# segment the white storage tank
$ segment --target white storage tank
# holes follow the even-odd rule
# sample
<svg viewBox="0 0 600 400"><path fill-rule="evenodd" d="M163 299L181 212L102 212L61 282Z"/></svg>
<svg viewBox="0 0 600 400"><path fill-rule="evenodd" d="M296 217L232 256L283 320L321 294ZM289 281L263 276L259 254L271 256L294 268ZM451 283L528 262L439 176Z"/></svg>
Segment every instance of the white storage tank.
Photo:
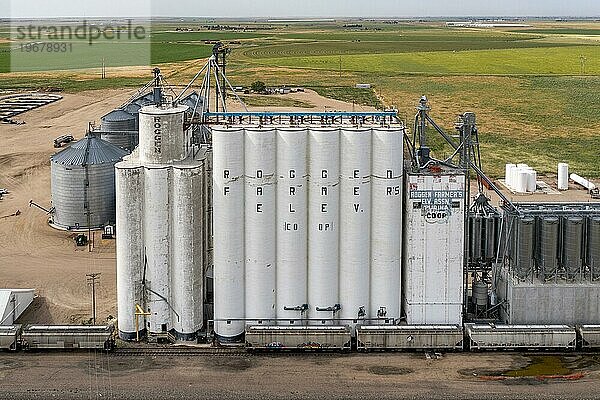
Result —
<svg viewBox="0 0 600 400"><path fill-rule="evenodd" d="M206 172L206 162L201 160L200 164L175 166L172 171L173 175L172 198L173 196L171 250L172 258L170 272L171 299L172 305L171 316L174 333L177 339L188 341L195 341L197 333L203 328L203 302L204 296L203 271L208 262L204 259L207 252L204 229L207 219L204 201L206 182L211 179Z"/></svg>
<svg viewBox="0 0 600 400"><path fill-rule="evenodd" d="M365 318L369 310L371 225L371 153L371 138L372 130L368 128L343 128L340 134L340 220L339 224L340 234L339 241L340 245L339 294L341 309L339 314L344 324L353 324L353 321Z"/></svg>
<svg viewBox="0 0 600 400"><path fill-rule="evenodd" d="M189 132L183 130L185 112L189 109L184 105L171 107L151 105L141 108L139 115L140 134L139 141L139 157L141 162L154 163L169 163L185 159L189 153L189 145L190 141Z"/></svg>
<svg viewBox="0 0 600 400"><path fill-rule="evenodd" d="M60 229L73 230L92 228L101 228L108 224L115 224L115 174L114 165L122 159L128 152L97 137L92 133L88 133L85 137L59 152L51 156L51 182L52 204L54 211L50 225Z"/></svg>
<svg viewBox="0 0 600 400"><path fill-rule="evenodd" d="M245 315L245 286L244 281L245 259L244 192L244 130L240 128L214 127L212 131L213 149L213 168L214 272L214 303L215 333L220 341L234 341L240 339L244 332L245 325L243 319Z"/></svg>
<svg viewBox="0 0 600 400"><path fill-rule="evenodd" d="M281 324L292 324L288 321L306 317L305 305L308 305L307 280L308 276L307 263L308 248L307 223L308 175L307 168L308 133L306 128L286 128L278 129L277 136L277 236L277 289L276 294L277 318L281 320Z"/></svg>
<svg viewBox="0 0 600 400"><path fill-rule="evenodd" d="M276 161L277 157L276 148L277 133L275 129L245 129L245 149L244 153L245 171L244 177L245 187L245 315L248 324L255 324L259 321L272 324L277 312L275 306L276 296L275 292L276 284L276 236L275 232L276 212Z"/></svg>
<svg viewBox="0 0 600 400"><path fill-rule="evenodd" d="M309 318L330 320L336 316L335 308L339 303L339 201L340 165L340 132L338 128L312 128L309 130L308 179L309 190L308 199L308 290Z"/></svg>
<svg viewBox="0 0 600 400"><path fill-rule="evenodd" d="M144 197L139 194L144 192L144 168L138 164L123 165L121 162L116 169L116 197L117 201L116 224L117 229L116 242L117 272L117 308L119 336L124 340L134 340L137 336L141 337L145 336L146 329L144 319L138 320L138 325L136 333L136 305L144 306L144 289L142 285L144 271L144 237L143 233L144 205Z"/></svg>
<svg viewBox="0 0 600 400"><path fill-rule="evenodd" d="M373 129L372 140L372 175L371 250L370 309L369 318L390 318L395 319L400 317L401 287L402 219L403 185L403 131L394 129Z"/></svg>
<svg viewBox="0 0 600 400"><path fill-rule="evenodd" d="M558 189L561 190L568 190L569 176L569 165L566 163L559 163L558 166Z"/></svg>
<svg viewBox="0 0 600 400"><path fill-rule="evenodd" d="M458 171L449 170L438 174L408 174L406 184L404 256L403 275L403 306L408 325L429 324L462 324L465 211L465 176Z"/></svg>
<svg viewBox="0 0 600 400"><path fill-rule="evenodd" d="M172 328L171 319L171 311L169 306L170 292L170 274L169 267L171 251L170 244L170 226L174 223L169 212L169 206L173 201L169 188L173 181L172 172L169 168L158 166L145 169L144 195L145 204L144 232L153 233L146 236L145 245L146 280L148 308L152 316L149 320L148 327L150 333L160 333L167 332Z"/></svg>

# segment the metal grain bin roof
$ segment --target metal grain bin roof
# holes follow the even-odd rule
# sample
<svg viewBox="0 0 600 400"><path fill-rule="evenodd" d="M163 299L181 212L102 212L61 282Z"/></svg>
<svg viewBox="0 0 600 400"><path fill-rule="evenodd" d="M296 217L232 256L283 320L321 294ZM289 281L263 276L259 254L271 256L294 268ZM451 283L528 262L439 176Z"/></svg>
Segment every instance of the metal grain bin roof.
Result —
<svg viewBox="0 0 600 400"><path fill-rule="evenodd" d="M107 163L114 163L119 161L129 153L125 150L95 136L89 133L87 136L61 151L51 156L51 161L58 164L75 166L92 165Z"/></svg>
<svg viewBox="0 0 600 400"><path fill-rule="evenodd" d="M102 121L113 122L125 121L135 119L135 116L127 112L122 109L115 109L102 117L101 119Z"/></svg>

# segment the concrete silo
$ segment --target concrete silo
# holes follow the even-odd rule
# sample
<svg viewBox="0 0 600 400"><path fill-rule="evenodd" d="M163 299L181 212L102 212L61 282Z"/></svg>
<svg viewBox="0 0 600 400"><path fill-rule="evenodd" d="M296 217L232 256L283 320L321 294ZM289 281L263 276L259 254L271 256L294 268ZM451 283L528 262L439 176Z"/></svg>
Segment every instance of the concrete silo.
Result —
<svg viewBox="0 0 600 400"><path fill-rule="evenodd" d="M139 113L140 145L130 156L116 166L117 176L117 279L119 332L123 339L132 340L137 334L166 335L171 334L177 339L186 341L195 340L203 325L203 283L208 252L205 227L207 223L206 196L207 175L210 153L206 148L193 149L190 143L190 136L184 129L185 106L152 106L143 107ZM136 325L135 306L140 306L148 315Z"/></svg>

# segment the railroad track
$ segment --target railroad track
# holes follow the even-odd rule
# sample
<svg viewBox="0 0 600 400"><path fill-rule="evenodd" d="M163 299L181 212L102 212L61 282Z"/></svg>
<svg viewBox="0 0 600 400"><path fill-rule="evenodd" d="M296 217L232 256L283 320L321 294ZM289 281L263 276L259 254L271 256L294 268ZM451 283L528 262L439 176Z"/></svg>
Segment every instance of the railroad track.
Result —
<svg viewBox="0 0 600 400"><path fill-rule="evenodd" d="M141 347L139 348L122 348L114 350L111 354L117 357L147 357L194 356L240 357L249 356L273 356L277 357L281 356L286 357L290 356L297 357L302 357L318 355L320 358L325 357L332 357L348 355L353 353L344 353L333 351L260 351L253 352L247 350L243 347L224 348L214 347L204 347L200 348L190 347Z"/></svg>
<svg viewBox="0 0 600 400"><path fill-rule="evenodd" d="M142 348L124 348L116 349L112 354L115 356L194 356L246 356L252 354L245 350L245 348L216 348L174 347L162 348L158 347L154 348L150 347L146 347Z"/></svg>

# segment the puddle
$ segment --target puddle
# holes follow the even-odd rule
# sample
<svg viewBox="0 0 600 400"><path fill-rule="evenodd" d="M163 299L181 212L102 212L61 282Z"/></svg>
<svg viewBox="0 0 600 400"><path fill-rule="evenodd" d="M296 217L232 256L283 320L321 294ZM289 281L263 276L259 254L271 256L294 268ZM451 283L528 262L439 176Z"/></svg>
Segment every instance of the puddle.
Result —
<svg viewBox="0 0 600 400"><path fill-rule="evenodd" d="M503 376L512 377L527 377L550 376L555 376L568 375L574 372L569 367L562 356L532 356L529 364L523 368L507 371L502 374Z"/></svg>

